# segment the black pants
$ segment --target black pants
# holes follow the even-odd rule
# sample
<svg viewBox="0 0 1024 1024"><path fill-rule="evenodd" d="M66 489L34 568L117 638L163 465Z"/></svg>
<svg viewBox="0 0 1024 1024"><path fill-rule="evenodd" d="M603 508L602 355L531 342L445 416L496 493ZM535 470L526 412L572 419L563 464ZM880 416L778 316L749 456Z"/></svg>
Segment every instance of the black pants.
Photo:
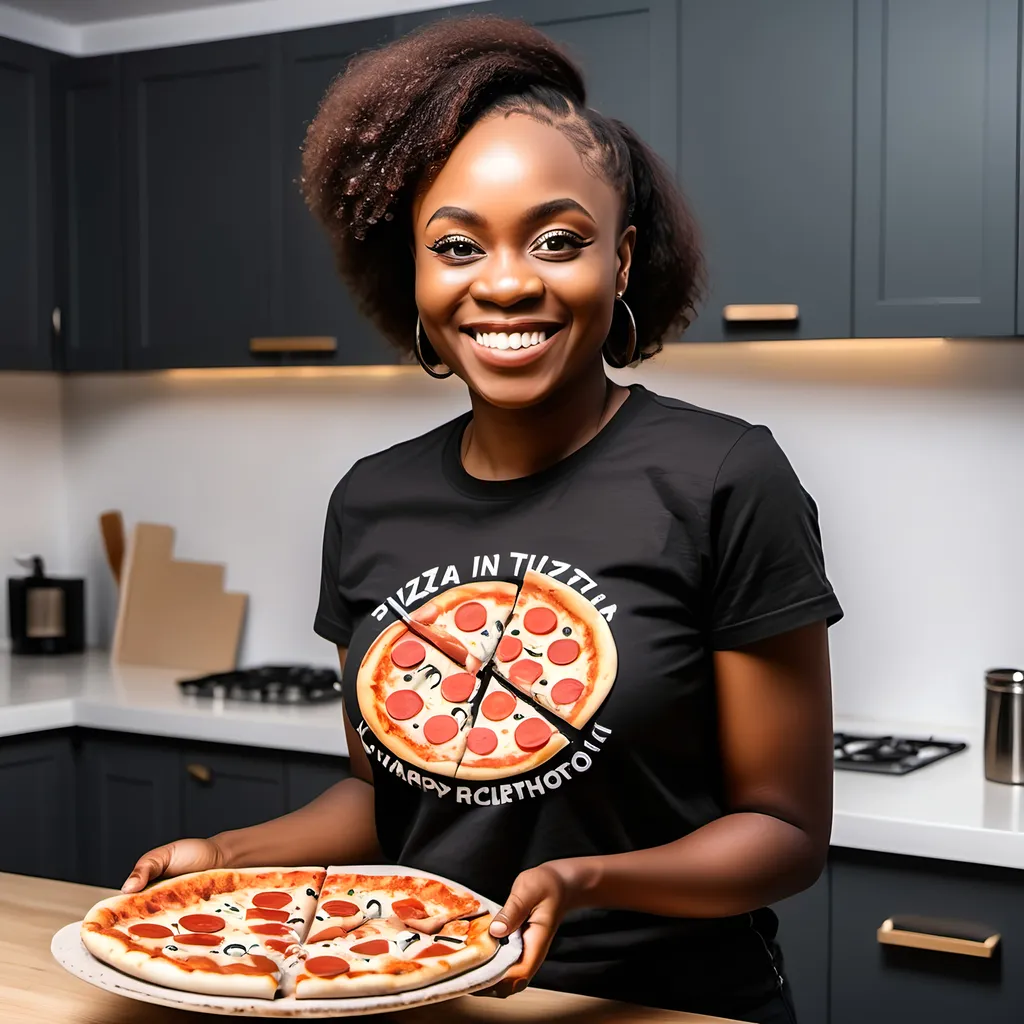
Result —
<svg viewBox="0 0 1024 1024"><path fill-rule="evenodd" d="M734 1019L753 1024L797 1024L797 1019L791 996L788 981L782 990L768 1000L755 1007L730 1012L734 1015Z"/></svg>

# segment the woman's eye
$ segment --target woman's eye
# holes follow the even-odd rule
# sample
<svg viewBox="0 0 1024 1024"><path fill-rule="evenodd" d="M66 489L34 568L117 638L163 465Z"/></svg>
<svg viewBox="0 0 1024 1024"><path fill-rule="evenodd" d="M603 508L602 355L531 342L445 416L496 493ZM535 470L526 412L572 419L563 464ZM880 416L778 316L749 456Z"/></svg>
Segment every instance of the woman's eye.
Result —
<svg viewBox="0 0 1024 1024"><path fill-rule="evenodd" d="M440 255L462 259L482 252L470 239L448 236L438 240L428 247L434 252Z"/></svg>
<svg viewBox="0 0 1024 1024"><path fill-rule="evenodd" d="M557 253L576 251L590 244L574 233L563 231L556 231L545 234L538 240L535 251Z"/></svg>

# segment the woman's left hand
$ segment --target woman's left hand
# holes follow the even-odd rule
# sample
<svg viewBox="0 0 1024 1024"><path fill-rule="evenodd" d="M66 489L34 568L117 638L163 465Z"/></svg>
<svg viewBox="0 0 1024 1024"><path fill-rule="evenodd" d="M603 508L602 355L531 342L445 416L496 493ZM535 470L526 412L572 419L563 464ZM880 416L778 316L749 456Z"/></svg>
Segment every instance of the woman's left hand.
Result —
<svg viewBox="0 0 1024 1024"><path fill-rule="evenodd" d="M519 874L503 907L494 917L489 932L496 937L504 936L522 927L523 952L518 962L493 986L473 994L504 998L525 989L546 957L555 932L573 901L576 875L569 861L556 861L543 864Z"/></svg>

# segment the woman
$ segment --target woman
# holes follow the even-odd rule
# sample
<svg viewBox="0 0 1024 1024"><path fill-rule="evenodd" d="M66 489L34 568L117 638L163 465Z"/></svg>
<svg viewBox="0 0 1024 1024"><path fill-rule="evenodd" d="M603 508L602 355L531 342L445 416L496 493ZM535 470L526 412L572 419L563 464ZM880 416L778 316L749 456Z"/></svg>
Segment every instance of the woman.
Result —
<svg viewBox="0 0 1024 1024"><path fill-rule="evenodd" d="M354 60L329 91L306 137L303 183L308 202L331 235L341 270L365 312L434 377L456 373L469 388L472 413L355 464L337 487L328 506L317 631L340 648L352 776L285 818L212 837L175 842L142 856L124 887L133 891L157 876L217 866L391 862L445 874L504 904L494 934L526 925L523 958L492 990L506 996L528 984L760 1022L794 1020L769 904L813 884L826 860L831 818L831 712L826 627L842 614L824 571L815 507L767 429L608 380L603 367L645 360L687 323L699 286L700 260L691 223L665 167L628 127L587 108L580 72L549 38L519 22L473 17L442 22ZM354 687L361 656L402 604L411 611L444 584L485 576L520 581L527 568L545 568L591 600L609 626L618 652L618 676L595 720L601 732L579 735L575 747L592 752L519 785L470 787L462 796L401 772L362 718Z"/></svg>

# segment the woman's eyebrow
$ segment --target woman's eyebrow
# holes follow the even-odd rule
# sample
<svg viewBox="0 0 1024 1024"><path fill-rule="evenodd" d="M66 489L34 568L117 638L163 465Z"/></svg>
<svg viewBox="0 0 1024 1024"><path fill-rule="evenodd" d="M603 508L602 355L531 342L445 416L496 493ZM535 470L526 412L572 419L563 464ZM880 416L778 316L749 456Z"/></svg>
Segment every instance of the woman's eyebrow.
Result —
<svg viewBox="0 0 1024 1024"><path fill-rule="evenodd" d="M532 223L569 210L579 212L593 220L593 216L580 203L568 197L562 197L540 203L526 210L522 218L525 223ZM472 227L483 227L487 222L480 214L460 207L448 205L440 207L433 213L426 223L425 227L429 226L434 220L444 218Z"/></svg>

